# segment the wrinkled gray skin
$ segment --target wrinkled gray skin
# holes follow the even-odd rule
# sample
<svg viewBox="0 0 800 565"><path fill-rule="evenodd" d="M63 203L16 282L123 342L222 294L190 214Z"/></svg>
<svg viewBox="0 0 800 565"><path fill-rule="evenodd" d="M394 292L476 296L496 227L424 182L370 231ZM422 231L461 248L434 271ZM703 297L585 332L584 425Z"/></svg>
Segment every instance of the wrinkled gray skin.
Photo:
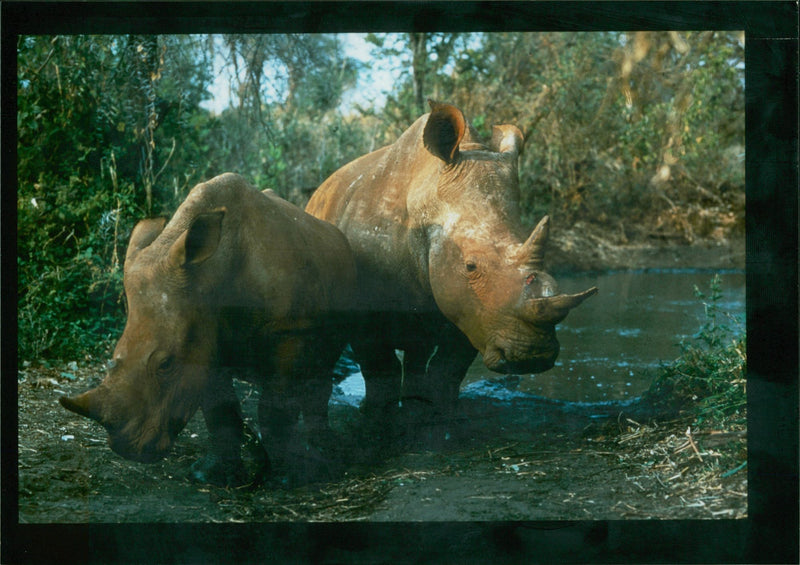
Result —
<svg viewBox="0 0 800 565"><path fill-rule="evenodd" d="M149 463L168 454L175 438L199 407L202 411L212 440L210 454L194 466L196 479L231 485L245 480L240 454L243 436L240 406L232 385L232 375L254 381L262 387L259 414L262 439L274 472L290 472L303 462L292 462L291 453L306 452L305 438L297 438L296 427L302 412L306 439L324 434L327 428L327 403L332 389L332 369L347 339L344 322L350 309L355 272L351 252L345 239L335 227L312 217L268 191L259 192L235 174L224 174L194 188L168 224L164 219L143 220L134 228L126 255L124 281L129 313L125 329L114 351L105 378L97 388L60 402L68 409L101 423L108 431L111 449L126 458Z"/></svg>

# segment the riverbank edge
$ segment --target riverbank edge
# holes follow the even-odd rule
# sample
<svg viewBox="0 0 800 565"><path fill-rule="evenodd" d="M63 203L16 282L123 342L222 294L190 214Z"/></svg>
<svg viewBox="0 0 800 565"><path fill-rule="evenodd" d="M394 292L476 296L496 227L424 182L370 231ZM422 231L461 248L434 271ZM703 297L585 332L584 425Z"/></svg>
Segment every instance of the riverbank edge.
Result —
<svg viewBox="0 0 800 565"><path fill-rule="evenodd" d="M551 274L559 276L579 274L589 272L602 272L647 269L677 269L744 270L746 265L745 237L716 240L712 239L697 239L690 242L644 238L620 244L607 235L583 225L578 225L565 230L555 230L551 233L547 255L547 261Z"/></svg>

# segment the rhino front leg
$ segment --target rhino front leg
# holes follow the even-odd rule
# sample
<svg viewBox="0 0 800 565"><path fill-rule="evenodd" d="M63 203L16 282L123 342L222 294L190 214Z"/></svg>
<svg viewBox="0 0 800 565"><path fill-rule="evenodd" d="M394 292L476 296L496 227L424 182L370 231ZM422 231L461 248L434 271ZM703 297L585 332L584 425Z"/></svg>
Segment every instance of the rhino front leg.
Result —
<svg viewBox="0 0 800 565"><path fill-rule="evenodd" d="M408 350L406 354L406 367L407 377L405 381L404 396L418 397L423 399L434 407L436 412L443 414L451 414L456 406L461 382L478 353L468 339L457 327L440 315L431 315L418 325L429 330Z"/></svg>
<svg viewBox="0 0 800 565"><path fill-rule="evenodd" d="M441 342L427 362L427 370L424 379L426 392L436 412L446 418L454 416L456 410L461 383L476 356L477 352L461 334L454 339Z"/></svg>
<svg viewBox="0 0 800 565"><path fill-rule="evenodd" d="M345 452L341 440L336 437L329 424L328 415L328 405L332 390L333 376L332 371L317 368L313 376L304 380L301 394L302 404L302 441L299 456L296 460L302 463L301 473L295 474L304 482L314 480L329 480L339 476L344 469Z"/></svg>
<svg viewBox="0 0 800 565"><path fill-rule="evenodd" d="M421 424L418 434L424 434L422 439L436 441L445 439L456 417L458 399L461 382L475 357L476 352L467 339L454 327L452 332L442 331L433 345L416 347L407 351L405 356L404 405L408 404L410 411L406 416L407 420Z"/></svg>
<svg viewBox="0 0 800 565"><path fill-rule="evenodd" d="M360 365L365 384L366 392L361 409L368 425L387 421L396 413L401 399L401 366L392 346L364 342L352 344L356 360Z"/></svg>
<svg viewBox="0 0 800 565"><path fill-rule="evenodd" d="M306 379L303 385L303 389L300 395L303 420L303 433L309 440L325 440L329 434L330 430L328 423L328 404L332 391L333 376L322 371L323 377Z"/></svg>
<svg viewBox="0 0 800 565"><path fill-rule="evenodd" d="M208 454L193 464L191 470L191 477L196 481L224 486L238 486L246 483L247 477L241 457L241 446L243 442L243 423L240 404L233 388L233 382L229 375L213 374L202 401L201 408L210 438L210 450Z"/></svg>
<svg viewBox="0 0 800 565"><path fill-rule="evenodd" d="M271 381L264 386L258 406L258 416L261 433L262 441L267 453L271 475L286 477L290 470L290 451L296 447L292 444L297 443L297 425L300 412L300 400L294 386L290 386L290 377L270 377Z"/></svg>

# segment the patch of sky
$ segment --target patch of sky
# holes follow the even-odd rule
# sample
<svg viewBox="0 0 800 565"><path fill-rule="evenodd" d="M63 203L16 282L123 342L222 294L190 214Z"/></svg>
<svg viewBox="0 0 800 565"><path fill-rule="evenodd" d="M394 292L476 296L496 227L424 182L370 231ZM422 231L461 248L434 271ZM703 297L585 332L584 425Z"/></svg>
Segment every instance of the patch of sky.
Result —
<svg viewBox="0 0 800 565"><path fill-rule="evenodd" d="M385 103L388 94L399 80L405 66L401 56L383 55L378 59L373 56L374 45L366 41L366 34L337 34L341 42L345 56L350 57L362 64L356 85L344 93L339 110L345 114L356 111L358 107L371 107L377 110L381 109ZM214 79L208 89L210 97L200 105L215 114L220 114L235 101L234 85L237 81L236 68L231 62L229 53L220 36L214 38L216 49L212 71ZM265 65L266 101L271 102L279 101L288 79L286 71L281 65ZM393 38L399 34L389 34L393 42L398 40ZM237 69L240 74L245 72L244 67Z"/></svg>
<svg viewBox="0 0 800 565"><path fill-rule="evenodd" d="M339 108L344 115L358 112L360 107L381 111L389 95L410 71L410 55L404 44L403 34L384 34L384 45L392 50L383 50L379 55L375 52L378 48L367 40L367 34L359 33L336 34L340 41L344 55L357 61L360 65L357 82L354 87L344 92ZM237 72L230 60L230 56L220 36L215 36L216 54L213 61L213 80L208 90L210 98L200 105L215 114L219 114L231 105L235 98L234 87ZM279 101L287 80L286 70L279 65L267 65L264 70L267 88L266 101ZM483 34L466 34L464 41L467 48L478 48ZM453 73L456 64L454 59L442 68L443 73ZM431 53L432 60L436 58L436 53ZM239 73L246 72L241 67Z"/></svg>

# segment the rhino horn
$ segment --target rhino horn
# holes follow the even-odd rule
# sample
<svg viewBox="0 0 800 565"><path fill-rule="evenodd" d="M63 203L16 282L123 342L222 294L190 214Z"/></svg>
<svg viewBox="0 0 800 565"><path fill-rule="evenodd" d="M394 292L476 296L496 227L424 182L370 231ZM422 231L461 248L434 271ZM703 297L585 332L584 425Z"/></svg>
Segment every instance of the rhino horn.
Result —
<svg viewBox="0 0 800 565"><path fill-rule="evenodd" d="M96 388L72 397L63 396L59 398L59 402L64 408L80 415L96 421L101 422L99 407L98 389Z"/></svg>
<svg viewBox="0 0 800 565"><path fill-rule="evenodd" d="M556 324L565 318L571 309L575 308L588 298L596 294L598 291L597 287L593 287L585 291L577 294L562 294L550 297L536 298L525 301L523 317L526 321L533 323Z"/></svg>
<svg viewBox="0 0 800 565"><path fill-rule="evenodd" d="M518 156L522 153L522 149L524 144L524 139L520 130L514 125L495 125L492 129L492 146L497 152L504 153L510 153Z"/></svg>
<svg viewBox="0 0 800 565"><path fill-rule="evenodd" d="M520 250L520 255L523 260L533 266L540 267L544 259L545 248L549 233L549 216L545 215L536 226Z"/></svg>

